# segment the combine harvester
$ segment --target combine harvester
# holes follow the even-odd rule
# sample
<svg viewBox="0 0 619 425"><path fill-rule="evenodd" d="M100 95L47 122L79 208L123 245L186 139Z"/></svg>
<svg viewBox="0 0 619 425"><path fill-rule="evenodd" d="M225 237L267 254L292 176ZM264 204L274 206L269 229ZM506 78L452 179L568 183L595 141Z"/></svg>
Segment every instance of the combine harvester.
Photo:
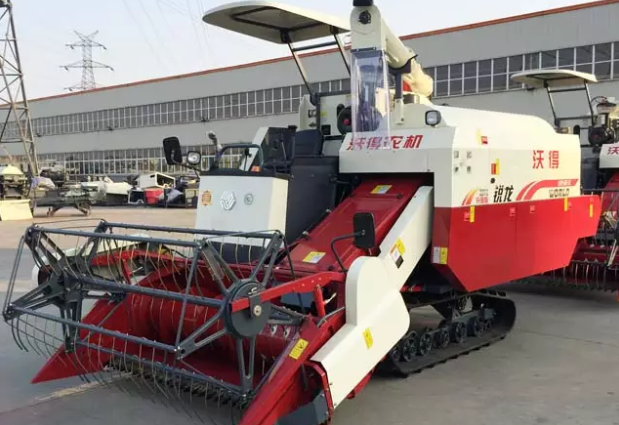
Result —
<svg viewBox="0 0 619 425"><path fill-rule="evenodd" d="M596 233L600 211L600 197L580 194L580 149L577 136L557 134L550 124L536 117L434 106L429 100L433 84L409 49L390 31L372 0L355 0L350 22L279 4L255 0L218 7L204 15L206 23L271 42L289 45L297 62L298 43L333 36L346 61L339 35L351 31L350 72L352 93L311 93L302 100L298 126L259 129L252 143L225 145L222 149L245 147L247 154L239 168L226 168L216 162L207 170L198 169L200 153L188 152L184 166L200 171L200 197L194 229L100 222L94 229L30 227L21 242L3 314L19 346L52 357L33 379L35 383L76 376L118 383L117 377L129 377L140 386L182 401L231 406L241 411L240 425L317 425L329 422L336 407L361 391L375 372L406 376L496 342L508 335L516 318L515 305L493 286L567 266L578 240ZM15 278L25 245L35 258L37 288L21 296L14 294ZM178 138L164 139L165 158L173 166L183 161ZM543 152L544 168L537 167L535 152Z"/></svg>
<svg viewBox="0 0 619 425"><path fill-rule="evenodd" d="M578 136L582 134L580 123L570 127L569 123L588 121L587 136L587 143L582 145L582 170L581 174L583 193L599 196L601 200L601 218L596 234L582 239L577 244L572 260L568 266L524 280L553 286L616 292L619 301L619 258L615 258L619 247L619 229L617 225L619 218L619 106L614 98L599 96L592 99L588 85L598 83L596 75L568 70L532 70L513 75L513 80L524 84L531 89L546 89L548 96L549 106L553 116L556 131L563 134L573 134ZM584 92L583 100L586 100L587 115L560 117L557 112L558 106L554 95L561 93L574 93Z"/></svg>

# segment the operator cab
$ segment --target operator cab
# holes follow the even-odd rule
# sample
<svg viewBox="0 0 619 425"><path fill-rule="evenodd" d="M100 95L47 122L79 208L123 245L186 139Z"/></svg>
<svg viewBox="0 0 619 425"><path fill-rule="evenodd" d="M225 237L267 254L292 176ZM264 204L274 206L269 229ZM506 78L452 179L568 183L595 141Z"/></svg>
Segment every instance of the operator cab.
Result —
<svg viewBox="0 0 619 425"><path fill-rule="evenodd" d="M315 154L319 150L326 155L336 156L345 134L350 131L351 120L350 113L350 90L323 92L314 90L306 72L300 53L332 46L336 46L342 59L342 70L350 77L350 66L347 60L341 35L350 32L350 23L346 20L283 4L265 1L241 1L215 8L207 12L203 18L204 22L224 29L279 45L287 45L296 64L302 81L309 93L302 98L299 108L299 124L297 130L297 143Z"/></svg>

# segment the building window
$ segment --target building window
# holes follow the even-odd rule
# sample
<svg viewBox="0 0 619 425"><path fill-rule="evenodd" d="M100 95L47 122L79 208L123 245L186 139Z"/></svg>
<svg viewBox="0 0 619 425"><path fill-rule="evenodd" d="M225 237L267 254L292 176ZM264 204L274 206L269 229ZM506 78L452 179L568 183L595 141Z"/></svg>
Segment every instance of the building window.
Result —
<svg viewBox="0 0 619 425"><path fill-rule="evenodd" d="M525 70L530 70L539 69L540 67L540 53L530 53L532 54L527 54L525 57Z"/></svg>
<svg viewBox="0 0 619 425"><path fill-rule="evenodd" d="M557 52L556 50L554 51L546 51L541 53L541 68L544 69L553 69L557 67Z"/></svg>
<svg viewBox="0 0 619 425"><path fill-rule="evenodd" d="M464 64L464 81L463 79L464 93L469 94L476 93L477 89L477 62L469 62Z"/></svg>
<svg viewBox="0 0 619 425"><path fill-rule="evenodd" d="M436 88L435 92L436 96L447 96L449 93L449 66L440 66L436 68Z"/></svg>
<svg viewBox="0 0 619 425"><path fill-rule="evenodd" d="M478 73L479 77L478 82L478 92L490 92L492 88L492 60L483 60L478 62Z"/></svg>
<svg viewBox="0 0 619 425"><path fill-rule="evenodd" d="M453 64L449 66L449 95L454 96L461 95L463 88L462 78L463 74L463 64Z"/></svg>
<svg viewBox="0 0 619 425"><path fill-rule="evenodd" d="M575 48L567 48L565 49L560 49L558 52L558 65L559 69L565 69L574 70L574 64Z"/></svg>
<svg viewBox="0 0 619 425"><path fill-rule="evenodd" d="M518 56L513 56L509 57L508 62L508 68L509 72L508 79L508 89L518 89L522 88L522 84L516 82L512 80L513 75L523 71L524 62L524 58L523 54Z"/></svg>
<svg viewBox="0 0 619 425"><path fill-rule="evenodd" d="M507 87L507 78L508 58L504 57L504 58L493 59L493 70L492 91L498 91L505 90Z"/></svg>
<svg viewBox="0 0 619 425"><path fill-rule="evenodd" d="M599 44L594 47L594 72L598 80L607 80L611 78L612 58L612 43L605 43L603 44Z"/></svg>
<svg viewBox="0 0 619 425"><path fill-rule="evenodd" d="M593 46L584 46L576 48L576 70L581 72L592 73L593 69Z"/></svg>

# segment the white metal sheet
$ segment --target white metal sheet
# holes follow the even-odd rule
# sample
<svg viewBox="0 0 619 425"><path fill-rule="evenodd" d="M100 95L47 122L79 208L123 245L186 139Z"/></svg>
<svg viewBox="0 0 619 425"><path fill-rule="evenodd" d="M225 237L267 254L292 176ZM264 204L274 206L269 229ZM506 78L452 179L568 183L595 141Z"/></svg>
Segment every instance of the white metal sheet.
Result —
<svg viewBox="0 0 619 425"><path fill-rule="evenodd" d="M279 44L287 44L282 39L282 30L288 31L293 42L300 42L330 36L335 32L337 34L349 32L350 28L348 21L340 18L280 3L268 1L241 1L223 5L207 11L202 20L211 25L256 38Z"/></svg>
<svg viewBox="0 0 619 425"><path fill-rule="evenodd" d="M544 88L545 81L550 88L567 87L581 85L585 83L597 83L598 81L595 75L588 73L580 72L571 70L549 69L544 70L530 70L521 72L513 75L512 80L518 83L522 83L533 88Z"/></svg>
<svg viewBox="0 0 619 425"><path fill-rule="evenodd" d="M265 176L257 177L248 173L247 175L229 176L206 175L201 177L196 219L196 229L227 231L237 233L278 231L285 233L288 181L283 179ZM265 241L261 239L242 239L238 243L257 245L262 245Z"/></svg>

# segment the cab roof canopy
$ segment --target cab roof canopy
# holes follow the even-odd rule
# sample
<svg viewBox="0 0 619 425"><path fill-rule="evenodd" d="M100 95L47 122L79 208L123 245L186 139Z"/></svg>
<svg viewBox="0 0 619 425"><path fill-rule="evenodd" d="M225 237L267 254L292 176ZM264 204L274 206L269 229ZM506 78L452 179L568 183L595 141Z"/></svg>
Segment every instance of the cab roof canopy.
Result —
<svg viewBox="0 0 619 425"><path fill-rule="evenodd" d="M521 83L533 88L558 88L582 85L585 83L597 83L598 81L595 75L587 73L570 70L558 69L547 69L543 70L529 70L512 75L512 80L516 82Z"/></svg>
<svg viewBox="0 0 619 425"><path fill-rule="evenodd" d="M223 5L207 11L202 20L209 24L252 37L279 44L286 44L306 41L336 35L350 31L349 23L345 20L332 16L279 3L267 1L241 1Z"/></svg>
<svg viewBox="0 0 619 425"><path fill-rule="evenodd" d="M595 122L591 96L589 89L589 84L598 82L597 78L593 74L564 69L545 69L543 70L529 70L515 74L510 78L515 82L524 84L529 89L538 89L543 88L547 91L551 109L554 119L555 126L559 128L562 122L568 120L574 120L586 118L590 120L593 126ZM561 117L557 116L554 100L552 95L556 93L575 92L577 91L584 91L586 96L589 112L589 116L567 117Z"/></svg>
<svg viewBox="0 0 619 425"><path fill-rule="evenodd" d="M286 44L289 48L309 93L314 95L297 52L337 45L347 70L350 75L350 70L339 35L350 31L349 23L345 20L332 16L279 3L267 1L240 1L223 5L207 11L203 17L205 23L248 36L279 44ZM296 43L323 38L333 36L333 41L318 43L302 46L292 46Z"/></svg>

